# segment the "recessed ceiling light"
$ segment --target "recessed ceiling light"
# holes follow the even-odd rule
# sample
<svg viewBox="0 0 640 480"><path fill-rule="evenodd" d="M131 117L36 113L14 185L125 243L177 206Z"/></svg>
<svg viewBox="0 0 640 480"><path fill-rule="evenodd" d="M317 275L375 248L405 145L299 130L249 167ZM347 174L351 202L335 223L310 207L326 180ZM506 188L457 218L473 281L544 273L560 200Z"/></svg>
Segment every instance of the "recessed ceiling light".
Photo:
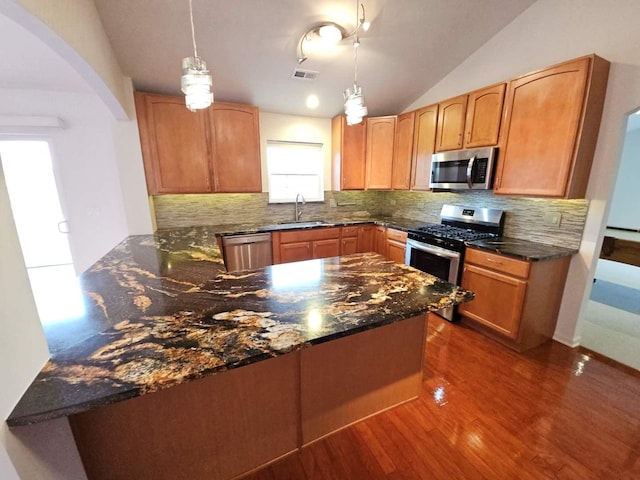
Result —
<svg viewBox="0 0 640 480"><path fill-rule="evenodd" d="M319 99L316 95L312 94L307 97L306 102L306 106L311 109L314 109L318 107L319 103Z"/></svg>

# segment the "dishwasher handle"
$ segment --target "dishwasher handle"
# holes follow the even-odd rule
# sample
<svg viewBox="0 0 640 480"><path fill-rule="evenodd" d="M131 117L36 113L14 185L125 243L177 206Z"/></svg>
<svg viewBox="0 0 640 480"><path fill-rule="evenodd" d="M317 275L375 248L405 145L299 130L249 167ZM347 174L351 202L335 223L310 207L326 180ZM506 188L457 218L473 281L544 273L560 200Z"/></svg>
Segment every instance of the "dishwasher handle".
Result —
<svg viewBox="0 0 640 480"><path fill-rule="evenodd" d="M252 244L259 243L271 242L271 233L263 233L261 234L237 235L229 236L225 236L222 238L223 246L242 245Z"/></svg>

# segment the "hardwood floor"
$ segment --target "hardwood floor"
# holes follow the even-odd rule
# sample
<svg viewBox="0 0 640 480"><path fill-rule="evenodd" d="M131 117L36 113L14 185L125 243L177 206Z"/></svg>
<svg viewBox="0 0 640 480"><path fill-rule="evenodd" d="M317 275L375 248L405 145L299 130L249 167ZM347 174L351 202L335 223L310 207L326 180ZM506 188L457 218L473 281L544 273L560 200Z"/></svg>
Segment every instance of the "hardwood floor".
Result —
<svg viewBox="0 0 640 480"><path fill-rule="evenodd" d="M640 374L627 368L620 368L578 349L571 349L553 341L523 354L517 354L463 326L450 324L433 315L429 321L428 336L421 398L355 424L269 466L243 477L244 480L319 479L571 479L640 479Z"/></svg>

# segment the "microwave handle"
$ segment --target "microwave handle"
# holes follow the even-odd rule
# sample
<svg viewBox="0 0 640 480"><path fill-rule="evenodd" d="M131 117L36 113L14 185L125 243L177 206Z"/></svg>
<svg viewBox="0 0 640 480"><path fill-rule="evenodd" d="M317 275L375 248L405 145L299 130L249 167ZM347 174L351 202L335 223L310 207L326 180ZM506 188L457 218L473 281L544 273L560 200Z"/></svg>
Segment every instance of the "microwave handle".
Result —
<svg viewBox="0 0 640 480"><path fill-rule="evenodd" d="M466 173L467 177L467 183L469 188L472 189L473 184L472 177L472 170L476 157L475 155L470 159L468 164Z"/></svg>

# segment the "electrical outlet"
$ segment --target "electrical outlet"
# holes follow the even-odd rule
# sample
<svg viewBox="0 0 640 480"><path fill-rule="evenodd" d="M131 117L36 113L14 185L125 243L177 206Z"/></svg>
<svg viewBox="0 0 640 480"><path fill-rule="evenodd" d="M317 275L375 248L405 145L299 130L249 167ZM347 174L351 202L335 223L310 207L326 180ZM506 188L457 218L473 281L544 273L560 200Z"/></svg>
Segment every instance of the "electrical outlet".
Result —
<svg viewBox="0 0 640 480"><path fill-rule="evenodd" d="M336 208L337 206L337 202L335 198L331 198L329 204L330 207L332 208Z"/></svg>
<svg viewBox="0 0 640 480"><path fill-rule="evenodd" d="M390 199L389 204L392 205L396 205L396 203L397 203L395 199Z"/></svg>
<svg viewBox="0 0 640 480"><path fill-rule="evenodd" d="M543 215L543 220L545 224L553 226L559 227L561 223L562 214L557 212L548 212Z"/></svg>

